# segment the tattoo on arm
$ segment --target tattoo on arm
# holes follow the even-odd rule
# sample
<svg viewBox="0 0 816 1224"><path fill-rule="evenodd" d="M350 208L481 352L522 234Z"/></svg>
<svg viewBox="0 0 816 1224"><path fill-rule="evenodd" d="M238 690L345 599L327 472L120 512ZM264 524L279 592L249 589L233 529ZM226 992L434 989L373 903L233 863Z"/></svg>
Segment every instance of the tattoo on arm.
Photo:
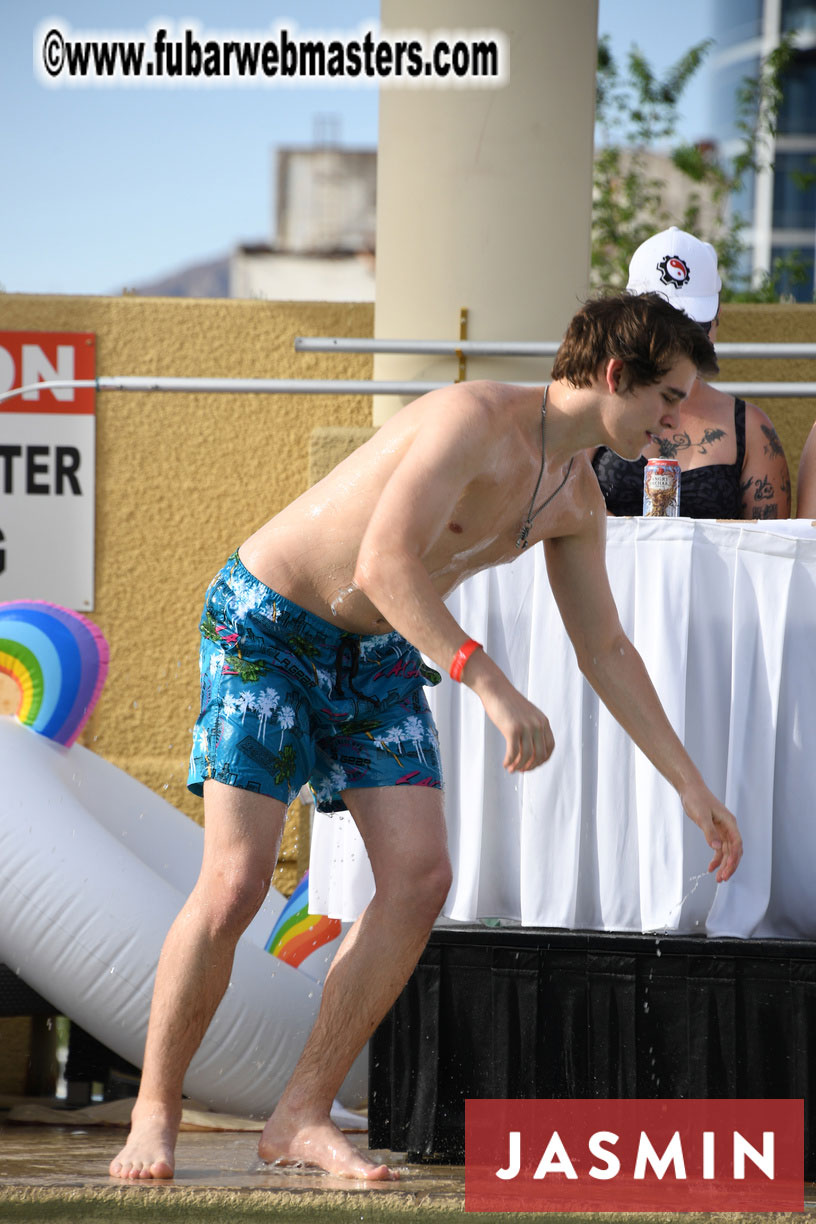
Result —
<svg viewBox="0 0 816 1224"><path fill-rule="evenodd" d="M766 475L753 481L754 487L754 504L752 508L751 517L756 520L779 519L779 509L776 491L772 483Z"/></svg>
<svg viewBox="0 0 816 1224"><path fill-rule="evenodd" d="M781 456L784 452L776 431L772 425L762 424L761 429L766 438L766 442L763 449L765 453L774 457Z"/></svg>

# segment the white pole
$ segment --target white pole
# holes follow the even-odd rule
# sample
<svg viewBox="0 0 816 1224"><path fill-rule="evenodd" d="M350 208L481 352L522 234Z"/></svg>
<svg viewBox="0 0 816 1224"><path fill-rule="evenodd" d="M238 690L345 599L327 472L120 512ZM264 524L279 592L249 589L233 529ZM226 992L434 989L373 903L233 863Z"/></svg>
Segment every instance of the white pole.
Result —
<svg viewBox="0 0 816 1224"><path fill-rule="evenodd" d="M487 38L491 29L500 31L506 51L506 78L498 88L452 88L437 80L429 89L380 89L376 256L375 336L460 336L460 311L467 310L468 337L513 337L530 340L562 332L589 287L593 136L597 54L597 0L380 0L383 31L456 31L456 38ZM455 379L457 362L383 353L375 358L374 379ZM546 363L529 359L515 370L516 377L542 382L549 374ZM467 378L501 378L488 359L477 358L467 367ZM377 425L400 406L374 400L373 419Z"/></svg>

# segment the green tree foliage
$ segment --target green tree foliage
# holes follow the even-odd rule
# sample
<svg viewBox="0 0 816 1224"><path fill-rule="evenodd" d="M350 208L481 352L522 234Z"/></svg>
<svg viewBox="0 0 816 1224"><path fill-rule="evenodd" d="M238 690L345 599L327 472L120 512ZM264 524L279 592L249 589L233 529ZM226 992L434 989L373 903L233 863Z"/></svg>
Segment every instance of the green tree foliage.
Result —
<svg viewBox="0 0 816 1224"><path fill-rule="evenodd" d="M782 77L792 55L792 39L786 39L763 60L758 77L744 79L736 99L737 152L726 166L711 147L674 143L681 98L713 45L711 40L702 41L685 52L660 78L636 46L630 47L624 74L611 53L608 36L599 43L596 104L597 148L594 167L592 237L592 284L622 287L626 284L629 258L637 246L652 234L674 224L714 244L726 286L723 296L741 300L778 300L780 289L803 279L802 260L796 253L777 261L759 288L738 285L737 274L746 221L733 206L733 199L751 175L768 165L782 96ZM666 203L664 181L651 170L649 154L668 146L671 160L688 184L681 213L670 213ZM703 212L704 195L711 205Z"/></svg>

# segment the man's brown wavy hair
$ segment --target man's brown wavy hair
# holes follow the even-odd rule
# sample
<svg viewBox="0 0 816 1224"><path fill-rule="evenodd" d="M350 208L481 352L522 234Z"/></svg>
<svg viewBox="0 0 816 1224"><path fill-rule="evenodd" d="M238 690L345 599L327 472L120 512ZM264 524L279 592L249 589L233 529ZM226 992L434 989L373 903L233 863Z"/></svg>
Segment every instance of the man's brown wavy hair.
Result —
<svg viewBox="0 0 816 1224"><path fill-rule="evenodd" d="M657 293L632 294L621 293L601 296L587 301L571 320L554 361L552 376L554 380L563 379L577 387L588 387L610 359L619 359L625 364L620 386L623 392L634 386L654 384L664 377L680 357L686 356L706 378L716 375L719 369L714 348L701 326Z"/></svg>

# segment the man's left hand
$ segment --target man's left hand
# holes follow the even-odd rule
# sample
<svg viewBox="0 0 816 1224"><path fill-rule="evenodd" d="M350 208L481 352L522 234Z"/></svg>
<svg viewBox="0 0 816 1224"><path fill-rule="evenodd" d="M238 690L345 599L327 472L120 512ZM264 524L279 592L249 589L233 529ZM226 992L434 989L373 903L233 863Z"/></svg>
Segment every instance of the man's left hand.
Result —
<svg viewBox="0 0 816 1224"><path fill-rule="evenodd" d="M742 839L734 816L702 783L699 787L689 788L681 794L684 810L689 817L702 831L708 844L715 853L708 867L708 872L717 871L717 883L725 882L734 874L741 859L743 851Z"/></svg>

